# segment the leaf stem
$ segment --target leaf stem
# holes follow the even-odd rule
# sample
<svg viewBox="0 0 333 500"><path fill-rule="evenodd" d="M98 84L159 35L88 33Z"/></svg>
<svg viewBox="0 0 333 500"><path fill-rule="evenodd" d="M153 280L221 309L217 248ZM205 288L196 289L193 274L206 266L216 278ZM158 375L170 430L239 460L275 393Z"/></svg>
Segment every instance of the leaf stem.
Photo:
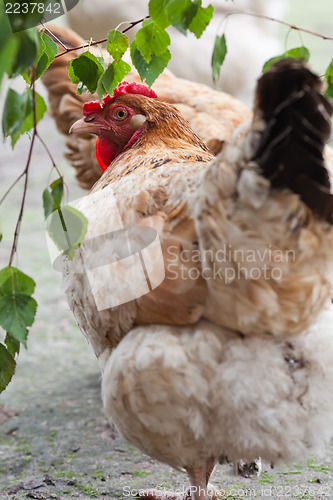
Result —
<svg viewBox="0 0 333 500"><path fill-rule="evenodd" d="M18 238L20 233L20 229L23 216L26 198L28 182L29 172L30 162L31 164L32 153L37 132L36 100L35 83L35 66L32 66L32 88L33 110L33 132L28 156L25 168L23 172L15 182L13 185L25 174L25 179L21 204L20 210L17 222L15 229L13 242L8 267L12 266L13 261L17 248Z"/></svg>
<svg viewBox="0 0 333 500"><path fill-rule="evenodd" d="M62 52L57 54L55 57L55 59L64 55L70 52L96 45L103 43L107 41L107 37L97 41L91 42L86 43L80 46L70 48L66 48L66 50ZM131 29L138 24L142 23L144 20L150 18L150 16L148 15L138 20L130 23L130 26L122 30L122 33L125 33ZM58 41L59 41L63 47L63 45L58 38L53 35L50 31L47 32L51 35Z"/></svg>

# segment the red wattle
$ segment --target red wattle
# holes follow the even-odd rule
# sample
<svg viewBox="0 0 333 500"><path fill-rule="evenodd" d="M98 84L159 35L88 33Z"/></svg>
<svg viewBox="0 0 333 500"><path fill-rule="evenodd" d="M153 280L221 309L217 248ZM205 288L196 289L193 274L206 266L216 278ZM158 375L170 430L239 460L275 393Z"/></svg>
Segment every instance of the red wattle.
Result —
<svg viewBox="0 0 333 500"><path fill-rule="evenodd" d="M105 166L105 164L101 158L98 151L99 138L97 137L95 145L95 152L98 163L103 173L108 167L106 164Z"/></svg>
<svg viewBox="0 0 333 500"><path fill-rule="evenodd" d="M103 138L97 137L95 145L95 152L98 163L102 171L104 172L119 153L118 148L114 144Z"/></svg>

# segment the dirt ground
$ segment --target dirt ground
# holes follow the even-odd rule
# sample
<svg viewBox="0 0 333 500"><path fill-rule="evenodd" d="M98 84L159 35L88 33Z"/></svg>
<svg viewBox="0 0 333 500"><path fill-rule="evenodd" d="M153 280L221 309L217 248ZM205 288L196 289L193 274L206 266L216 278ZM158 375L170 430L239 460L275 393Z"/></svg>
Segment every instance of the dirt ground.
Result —
<svg viewBox="0 0 333 500"><path fill-rule="evenodd" d="M69 310L61 289L61 275L53 270L48 255L43 227L44 221L41 197L42 190L49 184L51 165L41 145L37 143L29 184L29 190L16 263L22 270L36 279L37 285L35 296L39 305L36 322L30 332L28 349L21 352L15 377L0 401L0 499L49 499L132 498L138 490L147 487L183 491L187 486L186 476L151 460L125 442L107 422L101 407L99 368L90 348L79 331ZM259 477L245 478L235 474L233 466L228 464L218 466L211 480L225 499L263 498L268 499L333 499L333 443L322 457L311 457L301 464L293 464L289 467L272 469L268 464L263 464L263 471ZM0 146L0 173L1 193L5 190L23 169L29 143L28 138L22 138L12 153L9 143ZM49 146L56 161L65 173L70 190L70 200L78 197L83 193L76 186L72 173L62 157L63 141L57 132L51 119L46 116L40 126L41 134ZM0 246L0 268L8 261L13 230L17 217L22 188L20 183L6 202L1 213L4 240Z"/></svg>

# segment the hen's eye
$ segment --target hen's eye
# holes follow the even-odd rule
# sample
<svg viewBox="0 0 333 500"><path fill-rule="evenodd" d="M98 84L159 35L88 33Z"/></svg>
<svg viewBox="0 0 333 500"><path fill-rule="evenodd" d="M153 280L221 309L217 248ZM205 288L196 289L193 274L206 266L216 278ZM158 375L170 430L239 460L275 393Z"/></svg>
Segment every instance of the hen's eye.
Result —
<svg viewBox="0 0 333 500"><path fill-rule="evenodd" d="M128 115L127 111L124 109L123 108L115 110L114 115L113 115L115 119L121 120L125 119Z"/></svg>

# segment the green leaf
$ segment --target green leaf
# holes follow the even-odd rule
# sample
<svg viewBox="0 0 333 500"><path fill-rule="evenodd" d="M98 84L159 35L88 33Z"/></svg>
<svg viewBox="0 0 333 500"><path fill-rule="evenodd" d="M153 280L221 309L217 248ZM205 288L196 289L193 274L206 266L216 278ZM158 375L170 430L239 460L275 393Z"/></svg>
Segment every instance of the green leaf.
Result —
<svg viewBox="0 0 333 500"><path fill-rule="evenodd" d="M170 22L165 9L166 9L167 0L150 0L149 5L149 14L150 16L153 20L162 30L166 28L170 25Z"/></svg>
<svg viewBox="0 0 333 500"><path fill-rule="evenodd" d="M19 131L21 127L23 121L23 117L26 113L28 104L27 99L28 94L26 93L21 95L11 89L9 89L6 97L3 114L2 122L2 126L4 137L12 136L12 146L14 147L15 143L19 136Z"/></svg>
<svg viewBox="0 0 333 500"><path fill-rule="evenodd" d="M34 64L38 66L38 63L41 59L43 62L43 58L44 58L48 59L46 54L44 54L45 48L45 44L41 36L41 34L39 34L39 43L38 52L35 59ZM26 71L22 71L21 74L25 81L30 85L31 85L32 81L32 66L30 66Z"/></svg>
<svg viewBox="0 0 333 500"><path fill-rule="evenodd" d="M304 46L299 47L291 49L285 52L285 56L290 58L301 59L304 63L308 62L310 57L310 53L308 49Z"/></svg>
<svg viewBox="0 0 333 500"><path fill-rule="evenodd" d="M18 293L11 295L6 295L0 298L0 323L4 330L9 333L17 340L26 346L28 331L27 327L32 325L35 315L37 307L36 301L28 295Z"/></svg>
<svg viewBox="0 0 333 500"><path fill-rule="evenodd" d="M72 64L75 59L69 61L68 68L68 73L69 77L73 83L78 83L80 82L80 78L76 75Z"/></svg>
<svg viewBox="0 0 333 500"><path fill-rule="evenodd" d="M129 38L118 30L114 29L108 33L107 42L107 50L110 54L115 60L115 61L119 62L129 46Z"/></svg>
<svg viewBox="0 0 333 500"><path fill-rule="evenodd" d="M16 41L17 39L18 47L17 54L14 62L10 76L15 77L34 64L37 57L40 43L38 34L37 29L33 28L28 30L19 32L14 34Z"/></svg>
<svg viewBox="0 0 333 500"><path fill-rule="evenodd" d="M304 46L299 47L295 48L289 50L278 56L276 56L268 60L264 65L262 71L264 72L266 71L276 62L283 59L299 59L306 63L308 62L310 57L310 53L308 49Z"/></svg>
<svg viewBox="0 0 333 500"><path fill-rule="evenodd" d="M22 293L30 296L34 293L35 283L33 279L18 269L12 266L8 266L0 270L0 297L9 294Z"/></svg>
<svg viewBox="0 0 333 500"><path fill-rule="evenodd" d="M32 129L34 125L33 100L33 94L32 89L27 89L23 94L19 94L13 90L9 88L4 107L2 122L2 125L4 137L11 136L13 147L22 134ZM36 123L38 123L43 116L47 108L44 99L37 93L35 93L36 115Z"/></svg>
<svg viewBox="0 0 333 500"><path fill-rule="evenodd" d="M98 58L89 52L85 52L69 62L68 73L73 83L77 83L82 82L88 89L92 93L96 91L97 85L100 78L104 72L104 67Z"/></svg>
<svg viewBox="0 0 333 500"><path fill-rule="evenodd" d="M12 29L9 20L8 16L5 12L5 4L4 2L0 2L0 47L2 48L6 43L12 36Z"/></svg>
<svg viewBox="0 0 333 500"><path fill-rule="evenodd" d="M31 130L34 125L34 118L32 106L33 106L33 97L32 89L27 89L29 103L29 107L27 107L27 111L29 111L25 117L19 132L20 132L20 135ZM42 97L36 92L35 93L36 117L36 124L41 120L45 113L47 109L46 103Z"/></svg>
<svg viewBox="0 0 333 500"><path fill-rule="evenodd" d="M45 51L47 54L49 58L52 61L57 54L58 52L58 47L57 45L51 38L47 33L43 32L41 34L41 38L42 38L45 44Z"/></svg>
<svg viewBox="0 0 333 500"><path fill-rule="evenodd" d="M113 61L108 67L104 74L101 78L104 91L103 96L105 92L112 96L113 91L117 86L131 70L131 66L122 60L118 61Z"/></svg>
<svg viewBox="0 0 333 500"><path fill-rule="evenodd" d="M333 59L332 59L325 73L325 80L327 83L327 88L325 92L325 95L329 98L333 100Z"/></svg>
<svg viewBox="0 0 333 500"><path fill-rule="evenodd" d="M150 62L147 64L141 53L137 48L135 40L131 43L131 57L132 61L138 72L142 80L145 80L148 86L151 86L159 75L161 74L166 67L171 57L169 49L159 56L153 55Z"/></svg>
<svg viewBox="0 0 333 500"><path fill-rule="evenodd" d="M105 75L102 75L102 76L99 80L96 91L97 93L98 99L100 103L100 104L102 108L102 98L107 92L103 84L103 76Z"/></svg>
<svg viewBox="0 0 333 500"><path fill-rule="evenodd" d="M213 52L212 57L212 63L213 77L214 83L218 78L220 73L220 69L224 61L225 57L227 53L227 47L224 33L222 36L216 36Z"/></svg>
<svg viewBox="0 0 333 500"><path fill-rule="evenodd" d="M44 32L40 34L41 40L41 45L43 46L43 50L38 60L36 68L36 74L35 76L36 80L41 76L50 65L54 59L58 52L58 48L56 43Z"/></svg>
<svg viewBox="0 0 333 500"><path fill-rule="evenodd" d="M46 219L46 228L50 236L58 248L63 251L70 259L73 258L75 250L82 242L86 233L88 225L88 222L85 216L79 211L69 205L66 205L55 211Z"/></svg>
<svg viewBox="0 0 333 500"><path fill-rule="evenodd" d="M35 283L31 278L18 269L10 266L0 270L0 323L7 333L13 337L17 341L22 342L26 347L26 341L28 333L27 327L31 326L34 320L37 307L37 303L31 296L34 291Z"/></svg>
<svg viewBox="0 0 333 500"><path fill-rule="evenodd" d="M43 192L42 198L43 200L43 204L45 219L53 212L53 201L52 196L49 190L47 189L46 188Z"/></svg>
<svg viewBox="0 0 333 500"><path fill-rule="evenodd" d="M8 17L5 13L5 7L4 2L0 2L0 86L4 73L11 74L18 49L18 41L16 37L12 34L12 30L9 21Z"/></svg>
<svg viewBox="0 0 333 500"><path fill-rule="evenodd" d="M11 380L15 372L16 363L13 357L9 351L4 345L0 343L0 392L2 392L6 387Z"/></svg>
<svg viewBox="0 0 333 500"><path fill-rule="evenodd" d="M1 84L4 74L11 74L13 66L13 61L15 60L18 48L18 44L17 40L13 37L11 37L4 46L1 47L0 52L0 87L1 89Z"/></svg>
<svg viewBox="0 0 333 500"><path fill-rule="evenodd" d="M193 2L190 0L168 0L165 7L165 11L170 23L185 35L188 28L191 22L196 15L199 7L201 4L201 0L198 2Z"/></svg>
<svg viewBox="0 0 333 500"><path fill-rule="evenodd" d="M51 190L51 194L53 201L55 209L59 209L60 207L63 195L63 182L61 178L60 178L56 180L50 185Z"/></svg>
<svg viewBox="0 0 333 500"><path fill-rule="evenodd" d="M135 40L137 49L140 51L146 63L150 62L153 55L160 55L164 53L168 47L170 43L170 39L169 35L165 30L161 30L158 26L153 20L149 19L145 19L143 22L142 27L136 34Z"/></svg>
<svg viewBox="0 0 333 500"><path fill-rule="evenodd" d="M48 188L43 191L43 205L45 217L46 220L50 216L53 211L61 209L61 203L63 195L63 180L60 178L54 181L50 186L51 192Z"/></svg>
<svg viewBox="0 0 333 500"><path fill-rule="evenodd" d="M6 337L5 338L5 343L7 347L8 350L13 357L20 352L20 342L17 341L14 337L7 333Z"/></svg>
<svg viewBox="0 0 333 500"><path fill-rule="evenodd" d="M200 38L203 33L213 17L213 13L214 9L212 5L205 8L199 7L197 12L195 16L190 23L188 27L189 30L194 33L197 38Z"/></svg>

